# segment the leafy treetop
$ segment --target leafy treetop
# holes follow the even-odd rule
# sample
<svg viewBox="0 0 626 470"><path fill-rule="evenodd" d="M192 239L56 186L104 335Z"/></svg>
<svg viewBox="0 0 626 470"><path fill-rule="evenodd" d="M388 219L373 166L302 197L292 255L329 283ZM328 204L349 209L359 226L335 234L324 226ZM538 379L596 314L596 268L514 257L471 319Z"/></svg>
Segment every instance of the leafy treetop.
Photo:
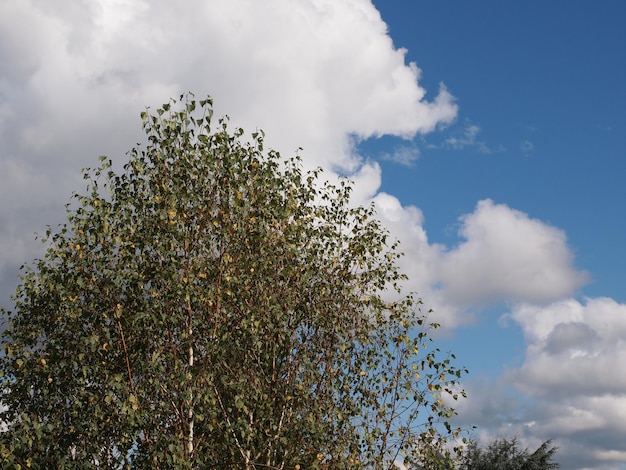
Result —
<svg viewBox="0 0 626 470"><path fill-rule="evenodd" d="M68 224L46 232L47 253L24 272L16 292L14 312L2 311L9 321L0 368L3 377L0 452L6 468L376 468L391 467L397 458L410 462L427 459L429 446L457 433L447 421L455 413L442 398L462 394L457 385L463 371L453 366L450 357L428 349L430 326L420 310L420 300L400 292L399 251L374 216L374 208L349 206L351 186L346 180L336 185L320 183L320 170L303 172L298 156L284 161L277 152L263 150L263 133L254 133L248 141L240 128L231 133L224 118L213 124L211 98L199 101L190 94L141 115L149 144L132 149L120 175L105 156L96 170L86 169L87 191L68 206Z"/></svg>

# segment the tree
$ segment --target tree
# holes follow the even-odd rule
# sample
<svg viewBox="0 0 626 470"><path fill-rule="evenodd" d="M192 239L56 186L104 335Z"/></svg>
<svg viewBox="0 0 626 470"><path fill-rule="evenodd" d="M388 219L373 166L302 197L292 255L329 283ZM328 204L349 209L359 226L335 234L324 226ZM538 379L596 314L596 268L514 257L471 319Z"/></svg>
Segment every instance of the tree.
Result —
<svg viewBox="0 0 626 470"><path fill-rule="evenodd" d="M447 424L454 411L442 398L461 395L457 382L464 370L453 366L451 354L440 359L438 350L427 350L431 328L420 308L421 301L399 290L404 277L397 269L398 248L374 217L374 207L352 207L349 203L351 187L347 180L335 185L321 183L320 170L303 172L298 156L284 161L276 151L263 151L263 133L246 138L241 128L229 133L226 117L212 127L212 102L187 95L141 116L149 144L132 149L120 175L105 156L96 170L85 169L87 192L68 205L68 223L46 233L47 254L23 272L12 312L3 311L9 321L0 362L3 379L0 452L8 467L57 468L387 468L402 454L460 432Z"/></svg>
<svg viewBox="0 0 626 470"><path fill-rule="evenodd" d="M545 441L538 449L531 453L528 449L519 450L516 438L498 438L489 443L486 448L481 449L475 441L470 442L464 451L462 456L460 469L475 470L546 470L559 468L559 464L552 461L553 456L557 449L556 447L550 447L551 441Z"/></svg>

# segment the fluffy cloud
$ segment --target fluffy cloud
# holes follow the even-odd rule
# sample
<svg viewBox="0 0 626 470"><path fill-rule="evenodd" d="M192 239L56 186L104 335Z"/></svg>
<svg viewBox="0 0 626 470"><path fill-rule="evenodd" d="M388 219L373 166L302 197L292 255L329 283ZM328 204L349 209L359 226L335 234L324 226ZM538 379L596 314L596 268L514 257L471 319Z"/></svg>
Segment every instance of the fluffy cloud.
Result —
<svg viewBox="0 0 626 470"><path fill-rule="evenodd" d="M424 226L424 215L418 207L404 206L395 196L385 193L372 194L357 189L357 198L361 204L370 196L376 205L378 216L394 237L401 241L400 249L405 255L400 261L401 268L409 277L408 289L415 291L427 301L428 306L435 309L437 322L449 328L473 321L472 311L499 302L545 303L570 295L587 280L587 275L573 266L573 256L562 231L503 204L496 204L490 200L480 201L473 212L462 216L459 234L462 239L456 246L448 247L430 242ZM379 179L379 165L367 165L357 175L357 181Z"/></svg>
<svg viewBox="0 0 626 470"><path fill-rule="evenodd" d="M558 302L545 307L526 305L515 308L508 316L522 326L528 345L526 361L522 367L510 372L509 380L527 394L552 397L556 394L564 400L600 393L607 394L626 394L626 375L618 373L626 362L626 306L608 298L594 298L582 303L571 299ZM622 405L626 407L626 398ZM626 434L626 423L623 430Z"/></svg>
<svg viewBox="0 0 626 470"><path fill-rule="evenodd" d="M400 247L406 256L400 261L402 271L408 274L411 283L406 287L419 293L436 312L436 321L447 327L453 327L473 321L472 311L499 302L547 303L571 294L586 281L587 275L573 266L573 256L562 231L503 204L496 204L490 200L480 201L473 212L461 217L459 232L461 240L456 246L448 247L430 242L424 226L424 215L418 207L404 206L395 196L380 192L373 197L379 217L401 243Z"/></svg>
<svg viewBox="0 0 626 470"><path fill-rule="evenodd" d="M21 127L21 141L50 154L49 144L71 139L74 148L82 135L92 136L96 127L105 131L109 122L127 121L145 104L158 104L189 89L214 95L219 109L226 110L247 128L263 127L278 146L288 152L302 146L322 164L354 167L357 162L351 152L351 135L360 138L386 134L408 136L428 131L455 118L457 107L444 86L432 102L424 101L426 91L418 85L419 68L404 61L405 50L395 49L377 10L368 1L317 1L285 2L274 0L266 2L213 0L190 2L183 11L165 1L135 3L104 1L82 4L67 3L66 8L27 1L3 6L3 19L14 22L5 30L3 58L12 71L6 83L12 93L25 84L29 110L7 93L9 110L19 117L29 112L31 119Z"/></svg>
<svg viewBox="0 0 626 470"><path fill-rule="evenodd" d="M402 242L401 249L405 254L403 267L412 281L421 286L427 286L432 283L433 279L431 268L438 263L438 247L429 244L426 232L423 227L424 218L421 210L413 206L403 206L396 197L386 193L378 193L373 200L376 206L377 214L394 236L398 237Z"/></svg>
<svg viewBox="0 0 626 470"><path fill-rule="evenodd" d="M364 163L353 149L359 139L386 134L408 137L431 131L454 120L458 107L443 85L431 101L425 99L426 90L419 85L420 69L404 60L406 51L395 48L379 13L368 0L303 0L299 2L235 0L192 0L183 9L165 0L149 2L116 0L43 2L28 0L0 3L0 142L0 190L3 203L0 212L0 255L3 286L12 280L17 264L29 258L36 248L22 241L32 233L63 220L63 207L72 191L81 189L80 168L95 165L97 155L105 154L122 164L125 152L141 138L138 116L145 105L155 106L186 91L213 95L218 116L228 112L235 123L250 131L261 128L267 132L267 144L290 156L301 146L306 167L320 166L352 175L357 181L356 195L364 201L375 194L380 184L380 167Z"/></svg>
<svg viewBox="0 0 626 470"><path fill-rule="evenodd" d="M448 298L462 304L504 300L513 300L529 302L548 302L569 295L585 282L587 276L573 267L573 256L562 231L502 204L496 204L490 200L483 200L478 203L474 212L461 218L462 225L458 234L466 240L446 254L441 265L441 280Z"/></svg>
<svg viewBox="0 0 626 470"><path fill-rule="evenodd" d="M565 468L621 469L626 461L623 445L626 440L626 379L622 372L626 357L626 306L608 298L592 298L582 302L572 299L563 300L544 306L526 304L515 307L507 316L521 326L527 341L527 347L523 363L519 367L509 368L499 379L468 383L468 399L460 404L459 411L462 421L477 424L483 431L481 438L486 441L498 435L518 436L524 445L537 447L543 440L554 439L559 449L557 460Z"/></svg>

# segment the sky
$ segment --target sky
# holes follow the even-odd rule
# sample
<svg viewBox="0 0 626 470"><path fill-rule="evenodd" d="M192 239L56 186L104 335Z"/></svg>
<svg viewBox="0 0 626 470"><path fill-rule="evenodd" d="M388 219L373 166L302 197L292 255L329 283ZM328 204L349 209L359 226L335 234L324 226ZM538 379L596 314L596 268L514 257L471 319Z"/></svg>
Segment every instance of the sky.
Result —
<svg viewBox="0 0 626 470"><path fill-rule="evenodd" d="M0 305L9 306L20 265L42 255L43 248L33 235L65 221L64 208L73 192L85 189L80 168L97 165L98 155L109 155L120 168L129 149L142 140L139 114L185 92L213 96L217 115L229 114L233 125L266 131L266 145L290 157L299 149L307 169L322 166L330 178L340 174L354 180L356 203L376 203L378 216L405 251L400 267L411 277L405 288L418 292L442 329L435 340L441 349L453 351L470 372L463 382L469 397L458 404L457 423L477 426L474 436L484 442L496 436L516 436L521 444L534 449L549 438L560 448L555 458L566 469L626 469L626 249L626 3L620 0L432 2L403 0L187 0L183 2L128 0L0 0Z"/></svg>

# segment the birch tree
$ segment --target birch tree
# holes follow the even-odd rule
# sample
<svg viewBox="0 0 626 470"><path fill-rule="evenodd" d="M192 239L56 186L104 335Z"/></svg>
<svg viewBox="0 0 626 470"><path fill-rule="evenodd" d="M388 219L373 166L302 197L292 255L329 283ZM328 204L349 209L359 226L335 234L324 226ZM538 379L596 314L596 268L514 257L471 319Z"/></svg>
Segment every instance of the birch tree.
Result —
<svg viewBox="0 0 626 470"><path fill-rule="evenodd" d="M420 454L416 449L458 434L447 421L455 412L444 398L461 395L457 382L464 371L430 345L430 324L418 298L399 289L405 277L398 269L399 248L375 218L375 207L353 207L349 202L351 183L324 184L320 170L305 173L298 157L283 159L277 152L264 150L262 132L246 136L240 128L230 132L227 119L212 120L212 99L197 100L190 94L141 114L147 142L131 150L122 172L115 172L110 158L101 157L99 167L83 172L88 188L67 206L68 222L45 233L46 255L24 268L11 311L2 310L8 326L3 335L0 454L7 468L240 468L252 469L391 468L395 460Z"/></svg>

